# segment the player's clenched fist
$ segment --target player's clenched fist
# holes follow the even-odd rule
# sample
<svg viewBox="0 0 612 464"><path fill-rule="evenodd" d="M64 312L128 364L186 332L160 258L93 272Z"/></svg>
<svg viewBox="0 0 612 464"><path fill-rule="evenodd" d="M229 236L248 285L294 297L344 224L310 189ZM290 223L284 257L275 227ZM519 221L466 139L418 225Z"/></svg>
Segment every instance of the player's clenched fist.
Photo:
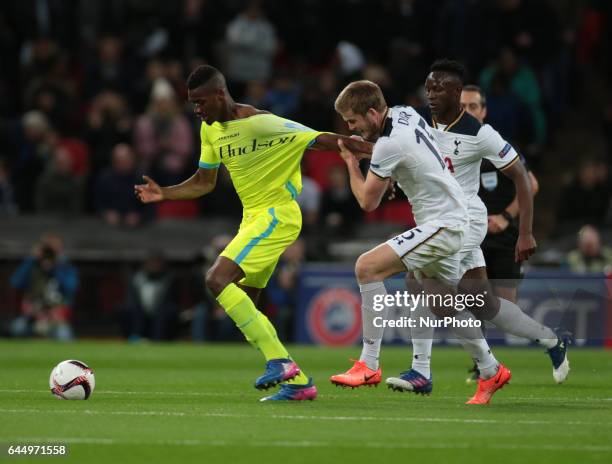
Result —
<svg viewBox="0 0 612 464"><path fill-rule="evenodd" d="M534 236L530 234L528 235L519 235L516 247L515 256L515 261L520 262L529 259L535 252L537 245Z"/></svg>
<svg viewBox="0 0 612 464"><path fill-rule="evenodd" d="M134 187L136 196L144 203L148 203L161 201L164 199L162 191L159 185L153 180L147 176L143 174L143 178L147 184L135 185Z"/></svg>

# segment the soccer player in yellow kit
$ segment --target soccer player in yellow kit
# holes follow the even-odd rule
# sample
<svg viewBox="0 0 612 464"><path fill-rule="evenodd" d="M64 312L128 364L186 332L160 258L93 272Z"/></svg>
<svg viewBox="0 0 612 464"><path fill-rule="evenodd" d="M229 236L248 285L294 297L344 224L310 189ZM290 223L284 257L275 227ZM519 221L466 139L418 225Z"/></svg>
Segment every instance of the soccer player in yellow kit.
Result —
<svg viewBox="0 0 612 464"><path fill-rule="evenodd" d="M372 144L338 135L314 131L302 125L250 106L234 102L228 91L224 76L212 66L200 66L192 72L187 81L189 101L194 105L194 112L201 120L201 153L199 168L193 176L177 186L161 187L145 175L146 184L135 186L135 194L145 203L167 200L193 199L211 192L215 187L218 168L222 162L229 171L234 186L243 206L243 217L238 233L217 259L205 277L206 285L251 344L262 352L267 362L264 374L255 381L255 389L267 389L281 383L278 393L261 400L313 400L318 393L312 381L290 357L267 317L256 308L260 292L266 285L283 251L298 237L302 222L300 210L295 198L301 191L300 162L305 149L323 149L337 151L339 138L355 152L370 154Z"/></svg>

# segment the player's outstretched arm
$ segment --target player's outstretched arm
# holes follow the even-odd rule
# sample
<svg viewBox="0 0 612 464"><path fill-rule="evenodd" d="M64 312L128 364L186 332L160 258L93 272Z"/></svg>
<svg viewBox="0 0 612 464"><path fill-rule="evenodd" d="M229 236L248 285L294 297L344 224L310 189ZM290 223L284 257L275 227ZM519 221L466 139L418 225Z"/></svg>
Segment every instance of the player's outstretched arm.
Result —
<svg viewBox="0 0 612 464"><path fill-rule="evenodd" d="M501 172L514 182L519 204L519 237L517 243L515 257L516 261L522 261L528 259L535 251L537 245L532 232L533 216L533 195L531 187L531 181L523 164L519 161L513 163Z"/></svg>
<svg viewBox="0 0 612 464"><path fill-rule="evenodd" d="M353 152L346 147L343 139L337 141L340 154L347 165L350 181L351 189L361 208L366 211L374 211L379 205L383 196L389 185L389 179L382 179L370 172L365 180L359 168L359 161Z"/></svg>
<svg viewBox="0 0 612 464"><path fill-rule="evenodd" d="M167 200L194 199L202 196L213 190L216 184L217 175L218 169L207 169L199 168L194 175L180 184L166 187L161 187L152 179L147 176L142 176L146 183L134 186L136 196L144 203L149 203Z"/></svg>
<svg viewBox="0 0 612 464"><path fill-rule="evenodd" d="M325 133L319 135L315 140L314 144L309 148L339 152L340 152L339 144L339 140L341 140L347 149L360 159L363 158L368 158L371 156L374 145L371 143L358 138L349 137L341 135L329 133Z"/></svg>

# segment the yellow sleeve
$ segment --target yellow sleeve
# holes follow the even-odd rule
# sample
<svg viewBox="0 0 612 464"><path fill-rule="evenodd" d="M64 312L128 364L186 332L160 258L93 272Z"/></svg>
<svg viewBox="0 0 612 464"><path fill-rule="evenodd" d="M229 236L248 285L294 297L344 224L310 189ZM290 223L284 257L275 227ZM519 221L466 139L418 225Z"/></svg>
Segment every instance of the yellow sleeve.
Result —
<svg viewBox="0 0 612 464"><path fill-rule="evenodd" d="M200 168L209 169L215 169L219 168L220 164L220 159L218 153L216 153L212 146L208 141L205 130L205 126L206 125L202 124L200 133L201 139L201 153L198 165Z"/></svg>

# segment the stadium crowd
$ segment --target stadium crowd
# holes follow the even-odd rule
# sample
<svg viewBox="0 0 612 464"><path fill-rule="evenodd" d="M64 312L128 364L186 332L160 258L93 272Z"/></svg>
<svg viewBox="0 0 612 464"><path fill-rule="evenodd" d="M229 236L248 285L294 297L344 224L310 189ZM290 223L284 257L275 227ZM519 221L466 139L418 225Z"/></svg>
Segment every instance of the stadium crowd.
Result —
<svg viewBox="0 0 612 464"><path fill-rule="evenodd" d="M3 2L0 6L0 218L4 215L51 214L63 217L95 215L112 226L134 228L165 218L187 219L214 216L240 217L241 205L223 168L215 190L201 199L162 203L152 207L139 204L132 190L146 172L162 185L175 184L193 173L199 156L199 125L186 99L185 78L196 65L208 62L225 72L235 99L318 129L346 133L345 125L334 112L333 102L340 88L353 79L364 78L380 84L390 104L426 105L422 86L431 62L443 56L463 61L469 72L468 82L480 85L487 94L488 121L525 156L536 175L563 177L568 182L540 183L547 209L558 211L547 231L574 236L580 230L578 249L567 260L569 267L586 270L594 261L610 263L609 252L601 243L598 230L610 228L612 91L611 30L611 7L608 1L486 0L383 0L377 3L366 0L294 0L290 2L225 0L187 0L172 2L160 0L45 0L34 2ZM304 187L299 201L304 215L304 236L310 244L319 236L347 238L365 221L384 221L405 225L411 224L409 207L402 198L386 202L381 210L364 217L351 192L342 160L328 152L310 152L303 159ZM164 271L163 257L151 256L130 284L130 295L123 308L125 334L136 335L133 328L142 324L138 290L149 274ZM321 258L308 249L295 250L278 272L270 297L281 308L290 305L291 272L305 255ZM554 163L560 132L588 129L604 142L563 158L563 163Z"/></svg>
<svg viewBox="0 0 612 464"><path fill-rule="evenodd" d="M318 129L344 131L331 105L340 87L351 79L363 77L379 83L392 103L424 104L422 86L429 65L436 57L448 56L463 60L470 72L470 81L481 85L488 97L488 121L519 148L538 170L540 156L573 104L579 105L580 95L571 94L587 80L589 71L609 75L609 34L602 29L610 10L606 2L553 2L541 0L454 1L390 0L380 2L375 9L369 1L295 1L294 8L275 8L274 2L185 0L181 2L149 1L77 1L7 2L0 7L2 66L0 110L0 204L3 215L35 212L65 214L98 214L108 222L133 227L157 217L240 213L237 200L219 210L217 194L197 204L162 205L157 211L147 211L137 204L130 189L142 172L152 173L161 184L173 183L191 173L198 156L198 124L186 102L185 76L196 64L206 62L225 70L237 99ZM345 231L359 218L341 171L320 166L323 156L305 157L304 171L315 183L308 182L309 211L320 213L312 220ZM603 225L608 205L608 158L602 152L599 166L589 159L565 193L579 206L590 193L598 198L592 212L576 211L573 204L560 213L559 220L586 220ZM600 108L604 124L610 124L609 106ZM585 171L590 167L602 179L591 179ZM337 28L337 17L351 27Z"/></svg>

